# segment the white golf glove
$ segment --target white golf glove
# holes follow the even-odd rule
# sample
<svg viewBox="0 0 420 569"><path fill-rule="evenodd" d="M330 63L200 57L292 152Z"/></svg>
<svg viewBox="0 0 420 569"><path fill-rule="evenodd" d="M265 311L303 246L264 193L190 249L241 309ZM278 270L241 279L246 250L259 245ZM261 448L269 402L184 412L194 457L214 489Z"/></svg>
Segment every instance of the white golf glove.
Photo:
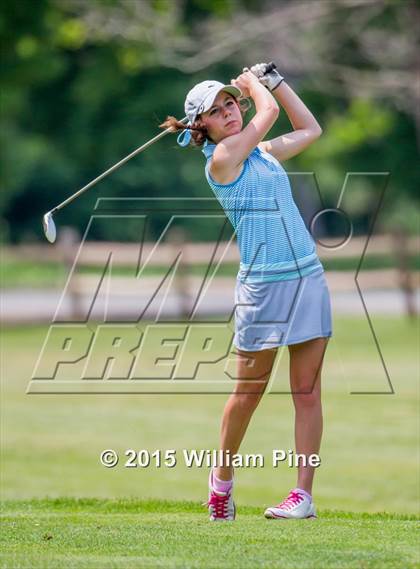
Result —
<svg viewBox="0 0 420 569"><path fill-rule="evenodd" d="M277 88L284 79L284 77L280 75L276 69L275 69L265 74L267 63L259 63L251 67L250 71L259 79L259 82L271 91ZM249 69L248 68L244 68L244 71Z"/></svg>

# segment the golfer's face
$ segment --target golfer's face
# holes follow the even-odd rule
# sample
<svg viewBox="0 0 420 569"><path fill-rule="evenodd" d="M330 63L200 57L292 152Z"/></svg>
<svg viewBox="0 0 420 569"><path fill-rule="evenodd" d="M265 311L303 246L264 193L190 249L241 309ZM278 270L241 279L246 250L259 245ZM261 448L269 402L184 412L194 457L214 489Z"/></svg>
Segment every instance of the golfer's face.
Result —
<svg viewBox="0 0 420 569"><path fill-rule="evenodd" d="M243 122L240 110L234 98L228 93L221 91L217 96L211 108L201 115L201 119L207 128L210 138L216 143L228 136L235 134L241 131Z"/></svg>

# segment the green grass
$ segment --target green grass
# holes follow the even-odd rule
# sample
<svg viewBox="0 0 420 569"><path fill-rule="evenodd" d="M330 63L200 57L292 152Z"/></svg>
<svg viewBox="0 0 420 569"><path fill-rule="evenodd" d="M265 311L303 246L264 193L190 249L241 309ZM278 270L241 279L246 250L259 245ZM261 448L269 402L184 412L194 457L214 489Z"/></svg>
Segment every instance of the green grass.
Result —
<svg viewBox="0 0 420 569"><path fill-rule="evenodd" d="M323 510L317 520L288 521L266 520L258 507L242 507L235 523L210 523L203 514L203 508L190 502L121 500L67 500L36 500L21 502L7 502L3 505L1 538L3 551L1 567L44 568L70 567L75 568L135 568L146 567L185 568L233 568L278 567L284 569L336 569L411 568L418 567L418 544L415 531L418 524L413 516L390 514L358 514L340 511Z"/></svg>
<svg viewBox="0 0 420 569"><path fill-rule="evenodd" d="M19 286L32 287L60 287L64 285L69 272L62 263L52 262L35 263L28 260L24 261L6 257L2 263L1 286L7 288ZM321 260L326 271L350 271L355 272L360 261L359 257L325 259ZM394 257L387 255L365 255L361 270L389 269L397 266ZM235 277L238 271L238 263L225 263L218 270L218 276ZM146 268L142 276L164 276L169 269L165 265ZM132 276L136 267L122 266L113 268L113 275L118 276ZM200 276L204 276L208 268L208 264L195 264L189 270L189 274ZM79 274L98 274L102 272L101 267L89 266L82 266L77 269ZM420 256L411 256L410 261L411 270L420 270Z"/></svg>
<svg viewBox="0 0 420 569"><path fill-rule="evenodd" d="M144 498L186 500L202 500L205 493L207 469L187 468L180 459L176 468L124 468L106 469L99 464L100 450L112 448L122 455L126 449L176 449L178 454L184 449L211 449L217 447L221 416L227 395L136 394L118 395L27 395L26 390L49 326L3 329L2 396L2 493L4 498L17 499L52 497ZM323 368L324 433L321 451L322 465L317 471L315 488L316 504L323 509L340 509L352 511L416 513L418 509L417 469L418 465L418 364L414 355L418 352L419 328L403 319L373 316L372 322L395 393L380 395L352 395L351 391L370 390L389 392L388 383L367 322L358 318L333 318L334 335L329 344ZM274 448L293 449L293 407L290 395L266 394L254 415L241 449L242 453L261 453L268 458ZM284 465L275 469L266 461L265 468L245 468L238 471L237 499L240 504L262 507L283 496L295 482L295 471ZM277 388L288 391L288 355L286 350L279 353L275 377ZM201 367L196 380L219 380L223 375L226 361Z"/></svg>
<svg viewBox="0 0 420 569"><path fill-rule="evenodd" d="M1 488L4 505L3 539L7 542L3 567L262 567L266 566L334 568L415 567L415 548L412 532L414 514L418 514L418 398L418 326L404 319L372 316L372 322L395 393L379 395L351 395L350 391L371 390L388 391L387 380L367 322L357 317L334 317L334 335L329 344L323 368L324 435L321 450L322 464L315 475L314 500L321 517L313 522L268 522L261 515L265 507L281 499L295 483L295 471L285 466L274 469L268 460L264 468L237 469L235 494L238 510L238 523L215 527L208 523L205 509L200 507L207 493L207 469L186 468L181 459L175 468L124 468L122 463L110 470L99 465L99 453L109 447L122 454L125 449L177 449L209 449L217 447L220 419L227 395L29 395L25 393L48 326L3 328L1 437L2 441L2 469ZM241 453L261 453L268 458L273 448L293 449L293 408L290 395L266 394L257 409L241 449ZM288 375L288 350L280 352L276 380L287 391ZM225 361L203 367L197 379L218 380L223 374ZM162 498L171 501L169 505L162 504Z"/></svg>

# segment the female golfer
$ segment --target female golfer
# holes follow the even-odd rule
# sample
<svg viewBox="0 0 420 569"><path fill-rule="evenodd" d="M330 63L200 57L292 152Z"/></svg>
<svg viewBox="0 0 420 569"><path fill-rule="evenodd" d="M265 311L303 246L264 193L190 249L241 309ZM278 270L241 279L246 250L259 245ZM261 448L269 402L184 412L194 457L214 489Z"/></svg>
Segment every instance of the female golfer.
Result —
<svg viewBox="0 0 420 569"><path fill-rule="evenodd" d="M320 387L322 362L328 340L332 333L330 298L323 267L317 255L314 241L305 225L293 198L287 174L280 163L300 153L318 138L322 131L314 116L276 70L265 73L267 64L258 64L246 70L228 85L215 81L205 81L198 84L188 93L185 102L185 111L189 120L187 126L173 117L168 117L161 127L184 131L178 137L178 144L200 146L206 158L205 175L211 188L225 210L237 234L241 260L235 288L235 329L234 344L237 349L238 381L226 404L222 420L220 449L228 456L237 453L251 418L265 390L279 346L287 345L290 357L290 382L295 410L295 451L306 457L319 452L323 424ZM297 485L280 504L265 509L266 518L305 518L316 517L312 496L314 467L301 462L298 466ZM208 507L211 521L235 520L235 505L233 499L233 470L226 462L210 471ZM280 105L284 108L294 130L271 140L263 140L278 118ZM257 113L243 129L243 101L252 97Z"/></svg>

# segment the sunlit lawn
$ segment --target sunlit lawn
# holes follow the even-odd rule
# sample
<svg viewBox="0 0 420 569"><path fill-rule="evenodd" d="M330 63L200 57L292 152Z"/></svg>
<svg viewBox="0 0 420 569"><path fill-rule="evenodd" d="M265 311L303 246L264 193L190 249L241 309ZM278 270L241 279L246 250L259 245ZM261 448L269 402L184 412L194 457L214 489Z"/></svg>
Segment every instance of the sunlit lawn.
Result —
<svg viewBox="0 0 420 569"><path fill-rule="evenodd" d="M5 498L25 498L50 496L151 498L202 501L206 494L207 469L186 468L182 459L181 449L212 449L217 447L220 418L227 395L134 394L120 395L29 395L25 392L48 327L5 328L3 335L2 451L3 455L2 493ZM391 394L387 378L369 328L364 320L339 317L334 320L334 335L329 344L323 369L324 433L321 454L322 463L317 473L314 494L317 507L372 512L383 511L404 513L417 511L417 425L418 366L416 361L418 329L402 320L374 317L372 322L395 394ZM293 449L293 411L290 395L267 393L254 416L242 448L241 453L262 453L266 459L264 468L237 469L236 497L239 511L242 505L254 505L261 508L281 498L294 483L295 472L284 464L274 469L271 464L272 449ZM131 449L175 449L179 458L176 468L124 468L124 450ZM276 384L283 392L288 389L288 353L285 349L275 373ZM106 469L99 464L100 451L107 448L115 449L121 456L120 464L114 469ZM202 378L218 381L223 374L224 362L203 367ZM354 391L379 391L385 394L350 394Z"/></svg>

